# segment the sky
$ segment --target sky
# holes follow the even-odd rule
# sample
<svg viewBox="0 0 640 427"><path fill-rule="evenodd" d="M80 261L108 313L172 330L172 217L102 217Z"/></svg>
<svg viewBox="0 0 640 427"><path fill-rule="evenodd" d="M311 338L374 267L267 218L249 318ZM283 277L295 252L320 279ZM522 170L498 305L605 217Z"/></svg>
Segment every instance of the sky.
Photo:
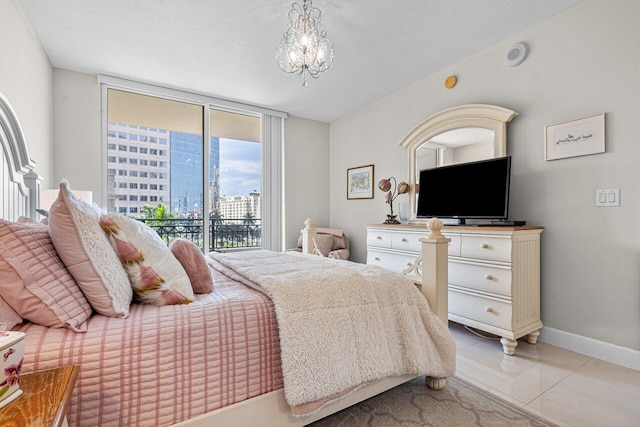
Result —
<svg viewBox="0 0 640 427"><path fill-rule="evenodd" d="M220 195L229 197L238 196L247 196L250 192L256 190L261 193L261 143L243 141L221 138L220 141Z"/></svg>

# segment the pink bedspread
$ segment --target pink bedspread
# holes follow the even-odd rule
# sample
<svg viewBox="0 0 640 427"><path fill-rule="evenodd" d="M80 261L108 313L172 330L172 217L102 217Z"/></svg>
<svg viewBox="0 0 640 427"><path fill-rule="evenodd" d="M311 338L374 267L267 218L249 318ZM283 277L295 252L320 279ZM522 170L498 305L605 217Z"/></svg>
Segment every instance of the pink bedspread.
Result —
<svg viewBox="0 0 640 427"><path fill-rule="evenodd" d="M118 319L95 315L88 321L88 333L79 333L66 329L53 329L29 323L16 328L26 333L26 345L23 372L42 370L70 364L78 365L80 369L68 416L70 426L87 426L134 425L157 426L168 425L283 387L277 322L271 300L264 295L215 272L214 293L196 296L196 301L188 305L160 307L134 304L128 319Z"/></svg>

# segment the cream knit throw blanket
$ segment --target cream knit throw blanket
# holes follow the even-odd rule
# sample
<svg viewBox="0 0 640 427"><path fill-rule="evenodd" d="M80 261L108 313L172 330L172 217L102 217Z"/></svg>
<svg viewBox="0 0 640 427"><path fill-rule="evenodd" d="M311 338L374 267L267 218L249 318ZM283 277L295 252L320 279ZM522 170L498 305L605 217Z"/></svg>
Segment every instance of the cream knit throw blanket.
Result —
<svg viewBox="0 0 640 427"><path fill-rule="evenodd" d="M446 326L432 313L425 298L409 279L374 266L299 254L264 251L253 251L225 254L209 253L207 262L215 269L264 293L273 300L280 332L281 355L285 397L292 407L314 402L384 377L408 374L425 375L440 378L453 376L455 371L455 341Z"/></svg>

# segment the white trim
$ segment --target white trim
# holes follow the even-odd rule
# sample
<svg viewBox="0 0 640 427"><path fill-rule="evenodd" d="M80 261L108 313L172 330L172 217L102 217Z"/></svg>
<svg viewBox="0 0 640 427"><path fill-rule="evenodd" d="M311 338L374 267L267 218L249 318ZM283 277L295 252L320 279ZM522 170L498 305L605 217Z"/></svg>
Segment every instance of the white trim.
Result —
<svg viewBox="0 0 640 427"><path fill-rule="evenodd" d="M283 158L283 118L265 114L262 118L262 205L262 248L279 252L283 250L283 234L284 230L283 223Z"/></svg>
<svg viewBox="0 0 640 427"><path fill-rule="evenodd" d="M562 348L629 368L640 371L640 351L597 340L546 326L541 329L540 341Z"/></svg>
<svg viewBox="0 0 640 427"><path fill-rule="evenodd" d="M208 252L211 244L210 240L211 232L210 228L211 222L209 216L211 211L210 194L211 190L209 183L214 177L209 176L210 168L210 148L211 144L210 125L211 112L208 108L203 115L203 171L202 175L203 201L202 211L203 223L203 243L204 253Z"/></svg>
<svg viewBox="0 0 640 427"><path fill-rule="evenodd" d="M115 77L103 75L98 75L98 82L116 89L128 90L147 95L158 96L159 93L165 98L177 101L199 104L205 104L233 112L252 112L262 114L266 114L277 117L285 118L289 117L287 113L266 108L223 99L196 93L145 83L133 81Z"/></svg>
<svg viewBox="0 0 640 427"><path fill-rule="evenodd" d="M100 84L99 80L101 95L101 127L100 131L101 145L101 168L102 172L101 177L101 199L99 203L106 211L108 208L108 135L107 131L108 125L108 99L107 95L109 87L107 84Z"/></svg>

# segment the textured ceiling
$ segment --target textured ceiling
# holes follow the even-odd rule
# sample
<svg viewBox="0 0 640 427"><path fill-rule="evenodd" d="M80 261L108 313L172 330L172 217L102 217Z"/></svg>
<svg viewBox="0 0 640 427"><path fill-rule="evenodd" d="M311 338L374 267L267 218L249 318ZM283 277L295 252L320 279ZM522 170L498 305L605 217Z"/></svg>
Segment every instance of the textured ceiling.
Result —
<svg viewBox="0 0 640 427"><path fill-rule="evenodd" d="M324 27L335 46L335 60L332 68L304 88L296 77L281 72L274 59L275 49L287 25L287 15L293 0L15 0L24 10L53 66L76 71L121 77L190 91L279 110L298 116L330 122L537 23L580 1L570 0L315 0L314 5L322 10Z"/></svg>

